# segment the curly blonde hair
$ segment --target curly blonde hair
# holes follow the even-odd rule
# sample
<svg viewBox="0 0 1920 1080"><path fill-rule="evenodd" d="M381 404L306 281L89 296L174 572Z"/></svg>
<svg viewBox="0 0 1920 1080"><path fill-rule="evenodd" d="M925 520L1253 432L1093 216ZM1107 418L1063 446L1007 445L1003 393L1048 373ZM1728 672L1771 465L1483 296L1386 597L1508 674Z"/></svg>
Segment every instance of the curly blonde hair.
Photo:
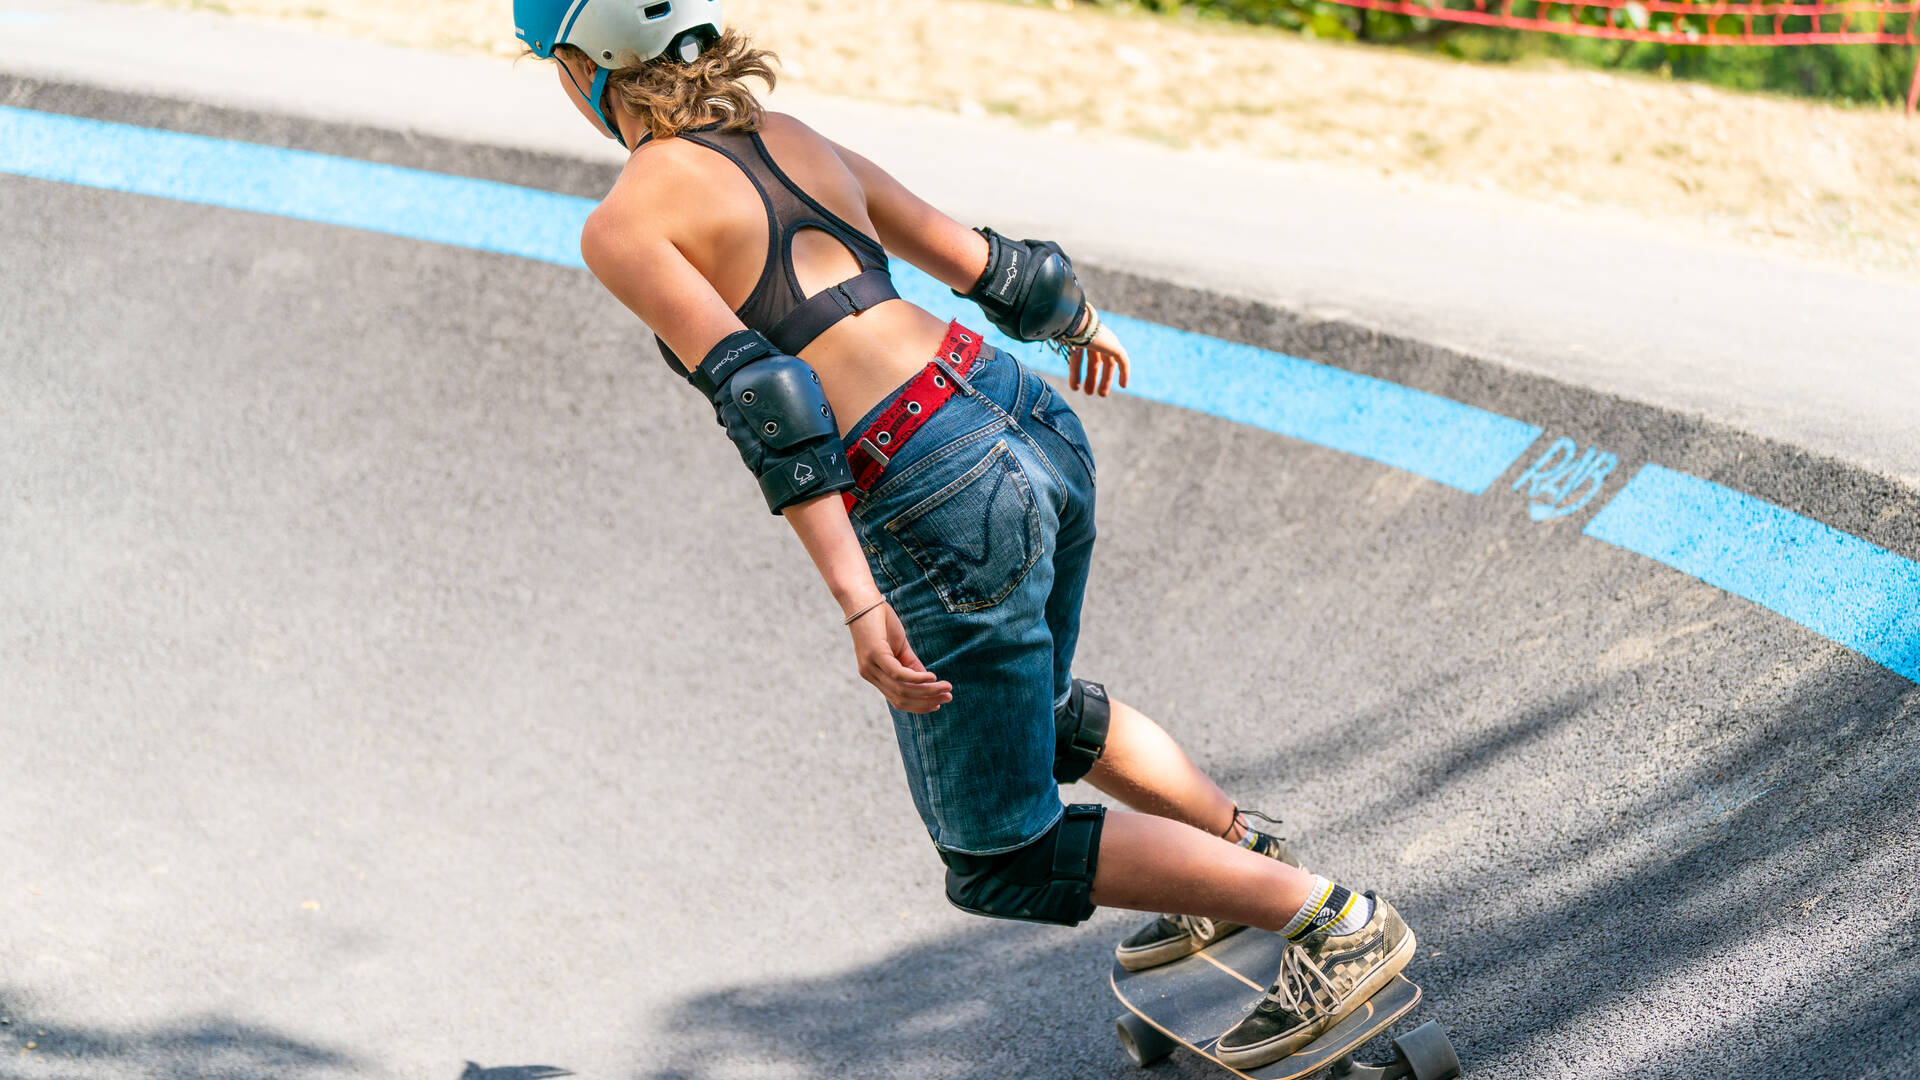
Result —
<svg viewBox="0 0 1920 1080"><path fill-rule="evenodd" d="M617 69L608 74L607 91L618 105L641 120L655 139L670 138L684 130L718 119L722 131L757 131L763 118L763 107L745 80L760 79L771 92L776 82L774 53L753 47L747 35L730 28L689 63L662 56L637 66ZM574 45L562 44L553 52L591 61L585 52Z"/></svg>

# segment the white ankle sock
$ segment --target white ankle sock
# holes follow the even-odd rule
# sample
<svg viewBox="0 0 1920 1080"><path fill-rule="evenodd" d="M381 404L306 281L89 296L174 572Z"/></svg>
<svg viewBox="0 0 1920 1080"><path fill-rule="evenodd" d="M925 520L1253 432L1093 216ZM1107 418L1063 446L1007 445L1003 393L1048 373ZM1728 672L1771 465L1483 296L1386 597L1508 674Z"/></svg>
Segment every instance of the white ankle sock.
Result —
<svg viewBox="0 0 1920 1080"><path fill-rule="evenodd" d="M1333 935L1343 935L1358 932L1372 916L1374 908L1373 901L1364 895L1355 894L1354 901L1346 915L1329 926L1327 931Z"/></svg>
<svg viewBox="0 0 1920 1080"><path fill-rule="evenodd" d="M1307 900L1280 932L1292 941L1298 941L1317 931L1326 930L1333 934L1352 933L1363 927L1372 914L1373 906L1371 900L1316 874Z"/></svg>

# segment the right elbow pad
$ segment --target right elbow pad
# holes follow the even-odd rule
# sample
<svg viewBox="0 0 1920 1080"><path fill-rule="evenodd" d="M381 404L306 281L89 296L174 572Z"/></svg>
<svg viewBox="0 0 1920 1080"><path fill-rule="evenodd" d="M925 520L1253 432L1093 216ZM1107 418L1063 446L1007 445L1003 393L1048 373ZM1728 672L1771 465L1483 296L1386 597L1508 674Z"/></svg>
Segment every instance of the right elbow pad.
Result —
<svg viewBox="0 0 1920 1080"><path fill-rule="evenodd" d="M744 329L720 341L687 377L714 404L717 418L758 480L770 510L776 514L789 505L823 494L852 488L855 482L842 449L834 416L814 369L801 359L780 352L759 333Z"/></svg>
<svg viewBox="0 0 1920 1080"><path fill-rule="evenodd" d="M1071 263L1057 243L1031 240L1010 241L986 226L977 229L990 243L987 267L970 291L956 294L976 302L994 326L1014 339L1031 342L1059 338L1070 332L1079 321L1086 302Z"/></svg>

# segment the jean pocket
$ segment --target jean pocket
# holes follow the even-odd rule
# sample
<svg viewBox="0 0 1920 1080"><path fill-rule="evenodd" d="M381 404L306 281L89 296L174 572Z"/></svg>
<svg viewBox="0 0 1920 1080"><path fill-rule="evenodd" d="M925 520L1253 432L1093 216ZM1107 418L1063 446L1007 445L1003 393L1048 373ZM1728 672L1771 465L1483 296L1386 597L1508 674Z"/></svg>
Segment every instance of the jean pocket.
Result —
<svg viewBox="0 0 1920 1080"><path fill-rule="evenodd" d="M1097 471L1090 444L1081 421L1063 395L1056 392L1051 385L1042 381L1040 393L1031 412L1032 418L1051 429L1073 448L1086 470L1090 479L1097 479Z"/></svg>
<svg viewBox="0 0 1920 1080"><path fill-rule="evenodd" d="M977 611L999 604L1020 584L1044 548L1041 518L1029 480L1004 440L1000 440L970 470L888 522L885 527L937 591L945 607L952 613Z"/></svg>

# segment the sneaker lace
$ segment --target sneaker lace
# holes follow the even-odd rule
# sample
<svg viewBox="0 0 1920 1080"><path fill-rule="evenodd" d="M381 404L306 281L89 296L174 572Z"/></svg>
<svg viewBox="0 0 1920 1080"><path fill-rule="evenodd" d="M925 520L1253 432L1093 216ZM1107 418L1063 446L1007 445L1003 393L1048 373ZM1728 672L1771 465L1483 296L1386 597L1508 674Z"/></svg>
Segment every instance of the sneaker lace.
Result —
<svg viewBox="0 0 1920 1080"><path fill-rule="evenodd" d="M1303 1019L1311 1019L1315 1014L1333 1013L1338 1004L1338 995L1332 980L1301 946L1289 945L1283 955L1279 976L1268 992L1265 1004L1282 1008Z"/></svg>
<svg viewBox="0 0 1920 1080"><path fill-rule="evenodd" d="M1269 825L1276 826L1283 824L1282 818L1268 815L1261 811L1252 809L1236 808L1241 815L1249 817L1258 818ZM1284 836L1279 838L1286 839Z"/></svg>
<svg viewBox="0 0 1920 1080"><path fill-rule="evenodd" d="M1216 924L1211 918L1191 915L1173 915L1173 921L1188 933L1201 942L1210 942L1216 933Z"/></svg>

